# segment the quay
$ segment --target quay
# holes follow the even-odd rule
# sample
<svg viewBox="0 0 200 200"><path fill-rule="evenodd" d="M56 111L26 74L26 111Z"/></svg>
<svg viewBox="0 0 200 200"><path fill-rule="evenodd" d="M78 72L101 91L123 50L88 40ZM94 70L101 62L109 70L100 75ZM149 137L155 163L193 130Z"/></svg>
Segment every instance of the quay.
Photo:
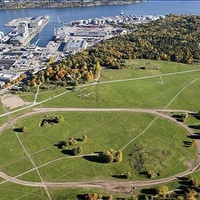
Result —
<svg viewBox="0 0 200 200"><path fill-rule="evenodd" d="M3 25L12 27L12 29L8 34L1 38L1 43L6 44L12 44L16 46L27 46L31 40L35 37L37 33L41 31L47 24L50 20L50 17L48 16L42 16L38 17L28 17L24 18L14 19L6 24Z"/></svg>

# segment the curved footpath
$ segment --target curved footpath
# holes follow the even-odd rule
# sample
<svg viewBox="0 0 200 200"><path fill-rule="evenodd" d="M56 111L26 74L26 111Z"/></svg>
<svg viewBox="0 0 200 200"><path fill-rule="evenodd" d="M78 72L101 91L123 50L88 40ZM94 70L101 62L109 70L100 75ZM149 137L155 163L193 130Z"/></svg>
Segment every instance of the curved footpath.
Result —
<svg viewBox="0 0 200 200"><path fill-rule="evenodd" d="M94 181L72 182L34 182L21 180L14 177L9 176L1 171L0 173L0 177L6 180L0 183L1 184L7 181L22 185L36 187L44 187L44 183L48 187L53 187L84 188L100 188L108 190L124 192L131 192L133 187L142 186L147 186L165 183L172 181L178 178L178 177L182 177L187 175L193 172L199 168L200 164L200 141L196 140L198 151L198 155L197 159L190 168L185 171L167 178L145 181L118 181L102 180ZM158 109L136 109L122 108L118 109L112 108L36 108L30 112L19 116L12 120L12 124L13 123L23 118L36 114L50 112L128 112L147 113L155 115L172 121L185 129L190 135L194 133L192 129L191 129L185 124L176 120L168 115L164 114L165 112L169 113L178 112L183 112L191 114L196 114L190 111L184 110L180 110ZM6 122L5 124L0 127L0 131L6 128L10 125L10 122Z"/></svg>

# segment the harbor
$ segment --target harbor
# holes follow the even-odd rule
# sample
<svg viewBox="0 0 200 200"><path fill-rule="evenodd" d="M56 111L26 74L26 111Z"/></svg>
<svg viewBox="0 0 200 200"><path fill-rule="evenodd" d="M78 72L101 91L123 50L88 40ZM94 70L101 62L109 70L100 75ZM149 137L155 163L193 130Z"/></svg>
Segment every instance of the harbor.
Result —
<svg viewBox="0 0 200 200"><path fill-rule="evenodd" d="M112 17L93 18L85 20L78 20L67 23L60 21L59 16L57 19L60 26L58 28L54 28L54 37L49 41L45 47L41 47L37 45L39 40L32 44L30 42L47 24L50 20L50 16L29 17L14 19L4 25L13 28L9 33L5 35L1 32L0 57L0 87L3 87L7 83L12 81L18 78L24 74L34 74L41 70L46 68L48 62L53 59L55 62L61 60L67 56L82 51L103 41L117 36L135 31L135 28L127 29L125 25L130 24L147 23L166 17L164 16L140 16L126 15L120 11L119 15Z"/></svg>

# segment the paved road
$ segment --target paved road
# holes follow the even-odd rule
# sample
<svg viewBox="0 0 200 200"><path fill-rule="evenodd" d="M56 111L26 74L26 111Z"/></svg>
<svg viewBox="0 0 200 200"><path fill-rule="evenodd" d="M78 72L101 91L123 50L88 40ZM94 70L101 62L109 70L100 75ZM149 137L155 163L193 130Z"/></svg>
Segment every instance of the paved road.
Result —
<svg viewBox="0 0 200 200"><path fill-rule="evenodd" d="M18 184L35 187L44 187L44 183L46 187L69 187L67 188L73 187L88 188L86 187L93 188L102 188L108 190L124 192L131 192L131 187L144 186L148 186L157 184L166 183L176 179L179 177L185 176L193 172L199 168L200 162L200 141L197 139L198 157L197 159L189 169L185 171L170 177L165 178L156 180L144 181L119 181L121 182L116 181L102 180L95 181L75 182L38 182L24 181L19 179L15 177L8 176L8 175L0 171L0 177L6 180L4 181L9 181ZM122 108L118 109L112 108L74 108L35 108L32 112L24 114L13 119L13 123L21 119L34 114L50 112L88 112L128 112L147 113L167 119L177 124L185 129L189 134L193 134L193 132L188 126L183 123L176 120L168 115L163 113L170 112L185 112L189 113L194 114L194 112L186 110L180 110L158 109L132 109ZM10 125L8 122L0 127L0 131Z"/></svg>

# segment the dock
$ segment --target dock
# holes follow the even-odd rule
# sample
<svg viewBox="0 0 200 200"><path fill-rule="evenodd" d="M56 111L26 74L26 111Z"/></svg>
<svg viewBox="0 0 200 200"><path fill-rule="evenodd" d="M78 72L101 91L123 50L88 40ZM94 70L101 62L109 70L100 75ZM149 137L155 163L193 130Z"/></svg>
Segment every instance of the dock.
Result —
<svg viewBox="0 0 200 200"><path fill-rule="evenodd" d="M14 19L6 24L3 25L6 26L12 27L12 30L6 35L1 39L1 42L5 44L12 44L16 46L27 46L32 39L45 27L50 20L50 17L47 15L48 16L30 17Z"/></svg>

